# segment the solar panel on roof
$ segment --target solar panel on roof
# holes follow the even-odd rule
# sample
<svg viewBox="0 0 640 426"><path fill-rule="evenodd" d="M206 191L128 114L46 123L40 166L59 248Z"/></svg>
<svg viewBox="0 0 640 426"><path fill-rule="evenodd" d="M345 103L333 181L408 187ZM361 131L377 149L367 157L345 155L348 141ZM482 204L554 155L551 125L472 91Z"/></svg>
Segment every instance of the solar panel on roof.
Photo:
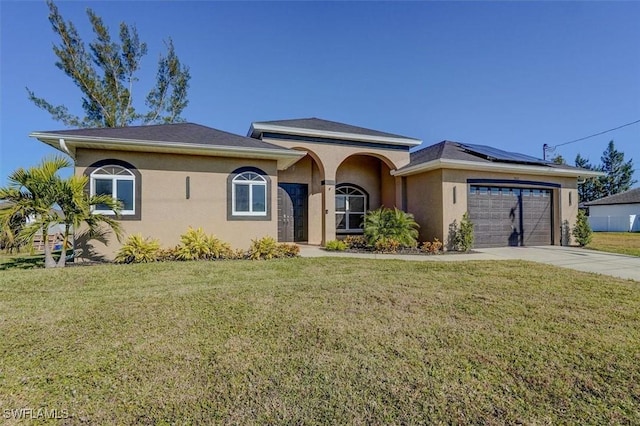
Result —
<svg viewBox="0 0 640 426"><path fill-rule="evenodd" d="M536 164L545 165L549 163L547 161L523 154L510 152L483 145L465 144L459 144L462 148L472 153L483 156L490 160L509 162Z"/></svg>

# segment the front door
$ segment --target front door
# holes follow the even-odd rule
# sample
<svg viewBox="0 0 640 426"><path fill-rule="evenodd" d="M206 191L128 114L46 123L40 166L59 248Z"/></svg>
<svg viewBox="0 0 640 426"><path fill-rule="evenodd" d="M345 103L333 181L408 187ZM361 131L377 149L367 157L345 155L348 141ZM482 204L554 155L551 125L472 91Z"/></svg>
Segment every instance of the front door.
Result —
<svg viewBox="0 0 640 426"><path fill-rule="evenodd" d="M308 240L307 229L307 211L308 189L306 184L280 183L278 186L278 240L281 242L300 242Z"/></svg>

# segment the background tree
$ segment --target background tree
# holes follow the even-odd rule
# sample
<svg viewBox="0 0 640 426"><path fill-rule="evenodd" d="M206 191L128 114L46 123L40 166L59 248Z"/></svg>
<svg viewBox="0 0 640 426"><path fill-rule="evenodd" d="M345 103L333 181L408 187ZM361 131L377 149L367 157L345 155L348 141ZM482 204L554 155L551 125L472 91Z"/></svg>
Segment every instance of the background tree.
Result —
<svg viewBox="0 0 640 426"><path fill-rule="evenodd" d="M601 198L602 190L600 180L596 176L591 178L587 178L583 183L578 183L578 196L580 202L586 202ZM593 165L585 158L578 153L575 160L575 166L589 170L602 171Z"/></svg>
<svg viewBox="0 0 640 426"><path fill-rule="evenodd" d="M624 153L615 149L614 141L610 141L606 149L601 156L602 165L594 166L586 159L579 154L576 156L575 163L576 167L599 171L605 173L605 175L597 178L590 178L578 186L578 191L580 202L587 202L629 190L637 181L632 179L634 173L633 160L625 162L624 157Z"/></svg>
<svg viewBox="0 0 640 426"><path fill-rule="evenodd" d="M560 165L566 165L567 163L563 156L559 154L558 154L552 158L551 161L552 163Z"/></svg>
<svg viewBox="0 0 640 426"><path fill-rule="evenodd" d="M615 149L614 142L612 139L609 143L601 158L602 165L601 169L606 175L600 178L602 189L602 196L608 196L629 190L636 181L632 179L634 171L632 158L626 162L624 160L624 153Z"/></svg>
<svg viewBox="0 0 640 426"><path fill-rule="evenodd" d="M54 119L72 127L123 127L139 121L143 124L181 122L180 114L188 104L187 95L188 84L190 77L189 69L180 63L171 40L167 42L167 54L160 56L156 78L156 84L146 97L147 113L136 113L132 97L132 88L137 79L136 74L139 69L141 58L147 54L147 44L140 41L136 28L121 22L119 30L119 43L112 40L107 26L91 9L87 9L87 14L96 38L87 48L72 22L65 21L53 1L48 0L49 18L53 30L60 40L60 44L54 45L53 50L58 59L55 65L72 79L82 93L82 107L86 116L81 117L71 114L65 105L56 106L44 99L36 96L33 91L27 88L29 98L39 107L49 112Z"/></svg>

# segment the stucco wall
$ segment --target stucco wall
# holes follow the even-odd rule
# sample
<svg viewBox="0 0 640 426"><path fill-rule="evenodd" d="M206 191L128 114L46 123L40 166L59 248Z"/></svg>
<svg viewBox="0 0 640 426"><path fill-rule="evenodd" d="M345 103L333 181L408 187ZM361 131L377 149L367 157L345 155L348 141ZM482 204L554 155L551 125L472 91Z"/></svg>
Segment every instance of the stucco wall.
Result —
<svg viewBox="0 0 640 426"><path fill-rule="evenodd" d="M442 169L428 172L406 177L406 190L407 196L406 203L408 212L413 214L416 221L420 226L419 233L419 241L433 241L434 238L438 238L442 241L443 218L442 189Z"/></svg>
<svg viewBox="0 0 640 426"><path fill-rule="evenodd" d="M76 154L76 174L82 175L88 166L102 159L116 159L126 161L136 167L141 174L142 184L141 220L121 220L126 235L136 233L159 239L164 247L175 246L179 241L179 236L186 231L189 226L202 228L208 233L212 233L236 248L248 248L251 239L266 236L277 237L277 170L275 161L195 156L79 149ZM271 220L227 220L228 195L227 186L227 178L235 170L246 165L262 169L270 179L270 198ZM111 258L120 245L112 237L109 247L94 241L95 251ZM186 177L190 179L189 199L186 198Z"/></svg>

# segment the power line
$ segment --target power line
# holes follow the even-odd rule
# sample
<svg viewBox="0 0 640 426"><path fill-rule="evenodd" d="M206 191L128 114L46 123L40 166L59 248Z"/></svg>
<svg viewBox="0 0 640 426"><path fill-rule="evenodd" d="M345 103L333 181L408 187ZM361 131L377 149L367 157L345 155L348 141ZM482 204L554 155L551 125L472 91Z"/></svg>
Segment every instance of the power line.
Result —
<svg viewBox="0 0 640 426"><path fill-rule="evenodd" d="M608 133L612 131L616 130L635 124L640 123L640 119L635 121L610 129L597 133L584 137L566 142L558 144L553 146L550 146L546 145L550 148L557 148L557 147L573 143L587 139L604 134Z"/></svg>

